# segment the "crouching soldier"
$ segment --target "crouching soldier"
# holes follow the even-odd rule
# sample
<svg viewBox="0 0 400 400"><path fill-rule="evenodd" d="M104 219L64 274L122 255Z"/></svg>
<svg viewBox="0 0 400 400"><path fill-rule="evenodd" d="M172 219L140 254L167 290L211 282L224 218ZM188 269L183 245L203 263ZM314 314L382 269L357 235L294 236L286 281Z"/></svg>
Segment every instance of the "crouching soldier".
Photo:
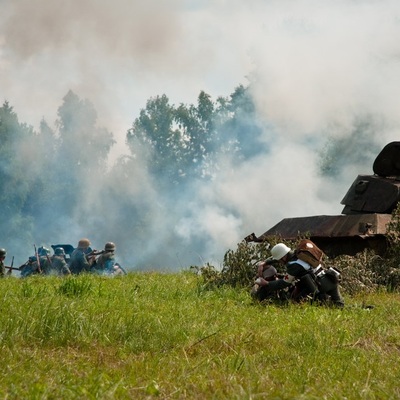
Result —
<svg viewBox="0 0 400 400"><path fill-rule="evenodd" d="M257 265L257 278L253 287L251 291L251 296L255 299L259 301L269 300L275 302L280 302L288 300L288 290L285 288L280 289L276 289L274 286L269 284L271 282L276 281L282 278L278 273L276 269L272 264L273 260L270 258L264 261L260 261Z"/></svg>
<svg viewBox="0 0 400 400"><path fill-rule="evenodd" d="M287 274L284 278L267 283L271 290L279 290L286 287L294 287L292 294L292 299L298 302L306 299L315 300L325 303L331 301L335 306L344 307L344 302L339 291L339 282L336 275L330 271L327 274L320 264L315 268L305 261L298 258L296 252L291 249L283 243L279 243L271 249L271 254L273 259L285 264Z"/></svg>
<svg viewBox="0 0 400 400"><path fill-rule="evenodd" d="M59 276L70 275L71 272L65 258L65 252L63 248L57 247L54 251L54 255L47 258L44 262L43 266L43 270L44 274L49 275L55 275Z"/></svg>
<svg viewBox="0 0 400 400"><path fill-rule="evenodd" d="M332 303L337 306L342 307L344 306L344 301L340 293L339 289L339 285L341 277L340 272L333 267L329 267L326 271L321 265L315 268L313 272L316 277L319 286L319 290L316 296L316 300L323 304L327 304Z"/></svg>
<svg viewBox="0 0 400 400"><path fill-rule="evenodd" d="M116 249L116 245L112 242L107 242L102 253L97 259L93 267L93 272L104 275L125 275L126 273L122 267L116 262L115 253Z"/></svg>
<svg viewBox="0 0 400 400"><path fill-rule="evenodd" d="M46 260L50 253L49 249L43 246L39 247L36 251L36 245L35 247L35 255L29 257L27 262L19 267L22 277L27 277L33 275L41 274L43 271L43 266Z"/></svg>
<svg viewBox="0 0 400 400"><path fill-rule="evenodd" d="M90 272L92 265L94 261L94 257L91 256L92 251L90 247L91 243L89 239L84 238L79 240L77 248L73 251L71 255L70 266L70 270L72 274L78 274Z"/></svg>

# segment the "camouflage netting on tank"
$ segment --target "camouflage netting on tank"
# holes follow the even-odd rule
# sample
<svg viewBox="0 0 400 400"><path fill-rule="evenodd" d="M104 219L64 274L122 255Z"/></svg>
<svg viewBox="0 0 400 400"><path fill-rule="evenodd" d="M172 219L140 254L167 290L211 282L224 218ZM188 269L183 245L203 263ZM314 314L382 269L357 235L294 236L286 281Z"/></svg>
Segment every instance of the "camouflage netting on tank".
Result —
<svg viewBox="0 0 400 400"><path fill-rule="evenodd" d="M340 284L342 292L349 295L364 292L374 292L379 290L400 291L400 202L392 214L392 220L388 227L388 250L385 257L378 256L371 250L366 250L354 256L343 255L331 260L324 256L323 262L326 267L333 266L341 271L342 279ZM238 287L252 287L257 269L257 262L270 256L270 249L280 240L276 237L268 237L265 243L248 243L244 241L238 244L237 249L227 251L224 257L222 269L218 270L213 266L208 264L203 267L195 267L202 275L205 285L209 287L227 285ZM290 248L295 248L296 242L285 242ZM276 267L279 272L284 272L279 263ZM298 240L305 238L299 237Z"/></svg>

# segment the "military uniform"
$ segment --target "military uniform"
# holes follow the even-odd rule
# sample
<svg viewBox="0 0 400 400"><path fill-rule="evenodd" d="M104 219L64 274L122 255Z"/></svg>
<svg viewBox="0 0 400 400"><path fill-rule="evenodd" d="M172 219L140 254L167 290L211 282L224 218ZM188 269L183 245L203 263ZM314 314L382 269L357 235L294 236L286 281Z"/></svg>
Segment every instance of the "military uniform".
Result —
<svg viewBox="0 0 400 400"><path fill-rule="evenodd" d="M5 267L4 260L6 256L6 250L4 249L0 249L0 277L4 277L5 275Z"/></svg>
<svg viewBox="0 0 400 400"><path fill-rule="evenodd" d="M85 272L89 272L91 267L91 266L86 256L86 252L80 248L76 248L71 255L70 267L71 273L75 274L79 274Z"/></svg>
<svg viewBox="0 0 400 400"><path fill-rule="evenodd" d="M284 288L275 290L274 286L269 283L279 280L280 275L278 275L277 270L270 263L271 259L258 263L258 277L256 280L254 285L251 290L251 295L255 300L261 301L268 300L272 302L280 302L288 300L288 291Z"/></svg>
<svg viewBox="0 0 400 400"><path fill-rule="evenodd" d="M109 274L113 272L113 268L115 264L115 254L112 252L108 252L101 254L96 261L94 268L97 273L102 273Z"/></svg>
<svg viewBox="0 0 400 400"><path fill-rule="evenodd" d="M72 252L70 262L70 270L72 274L79 274L85 272L90 272L92 262L88 259L87 255L90 251L90 241L87 239L81 239L78 243L78 247Z"/></svg>
<svg viewBox="0 0 400 400"><path fill-rule="evenodd" d="M97 259L93 267L94 271L97 273L107 275L121 275L126 273L124 271L118 263L116 263L115 256L116 245L112 242L105 243L104 251Z"/></svg>
<svg viewBox="0 0 400 400"><path fill-rule="evenodd" d="M43 272L47 275L56 275L60 276L67 275L71 274L70 270L64 256L55 254L52 256L44 262L43 268Z"/></svg>
<svg viewBox="0 0 400 400"><path fill-rule="evenodd" d="M287 255L286 264L286 270L287 274L285 278L267 283L271 290L280 290L286 287L294 286L292 293L292 300L299 302L308 299L325 303L330 301L334 304L340 307L344 307L344 302L339 291L339 282L332 272L326 271L320 266L321 272L318 272L318 267L314 269L306 262L297 258L294 252L290 251Z"/></svg>

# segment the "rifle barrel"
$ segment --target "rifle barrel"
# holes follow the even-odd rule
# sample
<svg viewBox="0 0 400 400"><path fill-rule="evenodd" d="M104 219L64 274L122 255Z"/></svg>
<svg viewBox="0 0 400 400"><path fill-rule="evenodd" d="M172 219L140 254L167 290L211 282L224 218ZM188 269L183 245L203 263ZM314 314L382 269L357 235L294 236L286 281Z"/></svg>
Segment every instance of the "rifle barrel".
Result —
<svg viewBox="0 0 400 400"><path fill-rule="evenodd" d="M15 267L9 266L5 266L5 268L12 270L18 270L19 272L20 269Z"/></svg>

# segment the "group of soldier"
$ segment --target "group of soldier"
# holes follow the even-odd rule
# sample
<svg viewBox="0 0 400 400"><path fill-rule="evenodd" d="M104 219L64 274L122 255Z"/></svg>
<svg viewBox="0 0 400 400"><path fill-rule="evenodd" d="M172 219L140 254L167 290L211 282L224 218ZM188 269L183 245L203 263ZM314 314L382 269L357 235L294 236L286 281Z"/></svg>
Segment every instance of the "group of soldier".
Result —
<svg viewBox="0 0 400 400"><path fill-rule="evenodd" d="M344 301L339 289L340 278L340 273L335 267L325 268L321 262L323 253L314 243L309 240L303 240L302 243L305 247L300 251L298 247L295 251L283 243L276 244L271 250L271 255L268 259L257 264L257 278L251 292L252 296L260 301L285 301L290 300L296 302L309 301L320 304L327 304L342 307L344 306ZM274 265L282 264L286 270L280 275ZM318 253L318 257L314 256Z"/></svg>
<svg viewBox="0 0 400 400"><path fill-rule="evenodd" d="M323 304L332 304L339 307L344 307L344 300L339 291L340 273L336 268L325 268L322 264L322 252L311 240L303 240L295 250L282 243L276 244L271 250L271 257L257 264L257 277L251 292L252 296L260 301L269 300L291 300L297 302L309 300ZM19 268L7 267L4 262L7 250L0 248L0 276L3 276L15 269L20 270L22 278L33 274L56 275L61 276L74 274L91 273L106 275L119 275L126 274L125 270L115 261L115 253L116 247L113 242L107 242L101 251L92 250L90 240L85 238L79 240L78 245L72 252L68 261L63 246L54 248L54 254L50 256L50 250L42 247L23 265ZM285 270L284 274L279 274L274 266L278 264L284 265Z"/></svg>
<svg viewBox="0 0 400 400"><path fill-rule="evenodd" d="M14 269L20 271L22 277L39 274L63 276L72 274L93 273L103 275L122 275L127 274L120 264L116 262L115 256L116 246L113 242L107 242L104 247L104 250L98 251L90 249L91 243L89 239L85 238L79 240L78 245L72 252L67 260L65 249L63 245L54 248L54 254L51 256L51 251L47 248L42 246L37 251L35 247L35 255L31 256L26 263L17 268L5 265L6 249L0 248L0 276L4 276L7 274L11 274Z"/></svg>

